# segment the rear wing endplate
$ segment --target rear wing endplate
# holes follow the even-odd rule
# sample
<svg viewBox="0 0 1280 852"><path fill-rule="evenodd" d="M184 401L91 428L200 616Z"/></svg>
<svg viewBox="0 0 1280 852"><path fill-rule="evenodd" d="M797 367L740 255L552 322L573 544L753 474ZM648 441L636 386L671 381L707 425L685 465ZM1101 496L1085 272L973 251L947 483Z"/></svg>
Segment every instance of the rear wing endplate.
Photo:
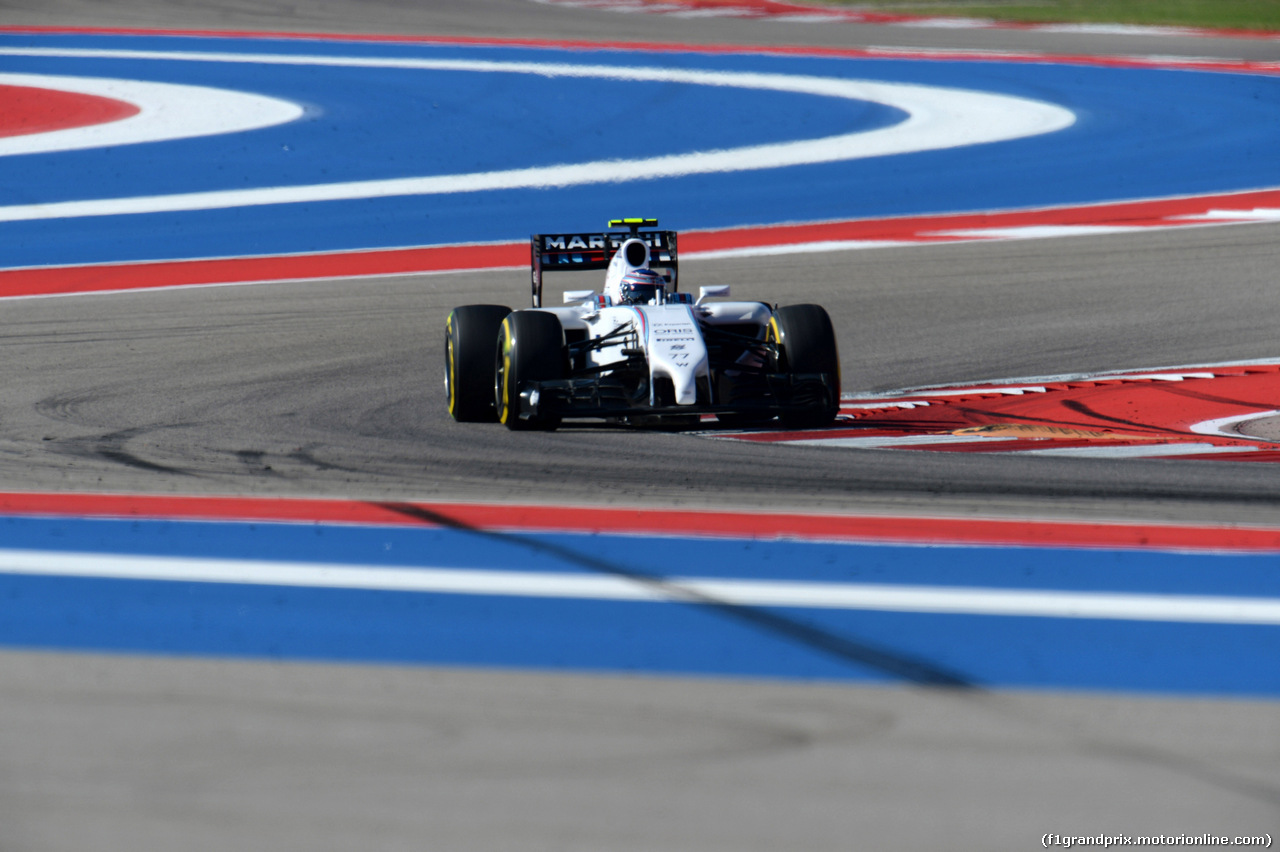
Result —
<svg viewBox="0 0 1280 852"><path fill-rule="evenodd" d="M673 230L657 230L657 219L628 218L609 220L609 228L627 227L625 231L618 230L596 233L535 234L531 236L531 272L532 306L539 309L542 305L543 272L548 271L578 271L607 269L614 255L625 241L632 238L642 239L649 248L651 268L669 271L673 291L678 281L677 232Z"/></svg>

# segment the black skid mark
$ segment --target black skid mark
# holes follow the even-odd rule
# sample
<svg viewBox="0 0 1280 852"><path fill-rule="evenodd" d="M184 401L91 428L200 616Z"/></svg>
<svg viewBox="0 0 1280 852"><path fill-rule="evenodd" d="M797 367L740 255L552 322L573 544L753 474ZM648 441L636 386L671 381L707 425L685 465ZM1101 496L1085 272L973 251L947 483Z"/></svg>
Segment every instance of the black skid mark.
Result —
<svg viewBox="0 0 1280 852"><path fill-rule="evenodd" d="M86 458L97 458L134 469L157 473L185 476L195 476L191 471L150 461L126 450L125 445L139 436L165 428L175 427L139 427L92 437L78 438L58 442L60 451Z"/></svg>

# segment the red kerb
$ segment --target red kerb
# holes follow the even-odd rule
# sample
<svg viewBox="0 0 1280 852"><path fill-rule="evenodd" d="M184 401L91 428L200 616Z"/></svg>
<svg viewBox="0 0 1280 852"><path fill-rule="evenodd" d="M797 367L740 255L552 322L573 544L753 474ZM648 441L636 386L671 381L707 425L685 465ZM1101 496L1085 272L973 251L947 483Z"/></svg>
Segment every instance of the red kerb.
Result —
<svg viewBox="0 0 1280 852"><path fill-rule="evenodd" d="M26 135L100 124L130 117L140 112L139 107L126 102L98 96L50 89L21 86L0 85L0 137Z"/></svg>

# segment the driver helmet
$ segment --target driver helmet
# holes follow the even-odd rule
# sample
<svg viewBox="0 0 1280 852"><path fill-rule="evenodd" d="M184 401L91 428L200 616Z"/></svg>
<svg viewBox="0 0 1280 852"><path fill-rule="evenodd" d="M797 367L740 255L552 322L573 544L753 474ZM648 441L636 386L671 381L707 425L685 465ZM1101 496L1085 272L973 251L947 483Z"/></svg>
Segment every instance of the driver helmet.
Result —
<svg viewBox="0 0 1280 852"><path fill-rule="evenodd" d="M640 268L631 271L624 275L619 284L620 304L647 304L652 302L656 299L658 292L665 290L665 280L662 276L650 269Z"/></svg>

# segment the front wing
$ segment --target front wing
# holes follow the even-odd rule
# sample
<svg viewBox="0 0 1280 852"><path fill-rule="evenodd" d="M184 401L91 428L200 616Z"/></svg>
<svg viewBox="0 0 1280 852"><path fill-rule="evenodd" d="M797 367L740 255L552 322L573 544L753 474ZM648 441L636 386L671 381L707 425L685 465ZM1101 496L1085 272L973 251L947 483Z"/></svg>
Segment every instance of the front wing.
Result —
<svg viewBox="0 0 1280 852"><path fill-rule="evenodd" d="M628 390L625 384L608 376L591 376L536 382L524 382L520 389L520 417L524 419L549 416L570 417L615 417L633 415L691 415L732 413L763 418L838 405L838 377L825 373L756 373L755 393L737 396L731 401L720 401L709 395L708 399L693 405L653 404L647 391L638 395Z"/></svg>

